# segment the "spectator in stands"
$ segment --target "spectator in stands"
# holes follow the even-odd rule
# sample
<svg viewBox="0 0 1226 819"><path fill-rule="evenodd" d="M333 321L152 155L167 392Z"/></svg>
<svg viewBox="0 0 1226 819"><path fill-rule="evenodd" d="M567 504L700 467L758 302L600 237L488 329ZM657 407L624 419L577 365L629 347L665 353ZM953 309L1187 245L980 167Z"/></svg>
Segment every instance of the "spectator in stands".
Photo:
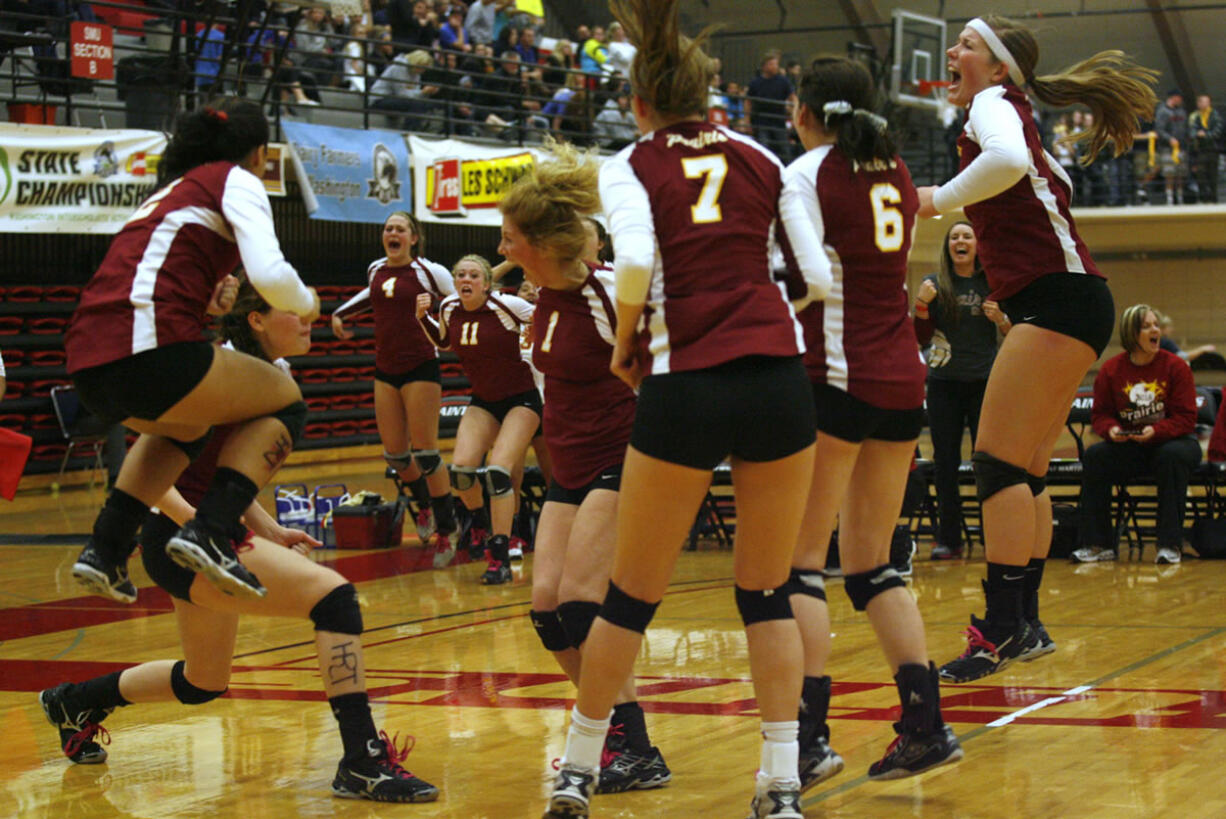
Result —
<svg viewBox="0 0 1226 819"><path fill-rule="evenodd" d="M536 31L531 27L520 30L517 44L513 47L520 55L522 63L526 66L539 66L542 62L539 49L536 44Z"/></svg>
<svg viewBox="0 0 1226 819"><path fill-rule="evenodd" d="M313 74L317 85L332 86L339 82L338 74L339 62L335 53L334 39L328 35L335 33L325 9L317 7L307 10L294 28L293 45L298 53L302 69Z"/></svg>
<svg viewBox="0 0 1226 819"><path fill-rule="evenodd" d="M388 67L371 86L371 108L379 110L405 114L400 125L401 130L410 131L424 130L437 123L438 103L432 98L439 92L439 87L425 85L422 81L423 73L434 64L429 53L421 49L407 53L398 55Z"/></svg>
<svg viewBox="0 0 1226 819"><path fill-rule="evenodd" d="M1197 97L1197 110L1191 117L1189 122L1190 146L1193 154L1194 174L1200 203L1216 203L1219 158L1224 132L1224 125L1222 115L1212 107L1211 98L1206 94L1202 94Z"/></svg>
<svg viewBox="0 0 1226 819"><path fill-rule="evenodd" d="M559 89L567 85L568 71L575 71L579 68L573 45L569 40L559 40L555 45L554 49L546 59L543 75L543 81L548 89Z"/></svg>
<svg viewBox="0 0 1226 819"><path fill-rule="evenodd" d="M551 132L560 141L569 141L572 124L567 119L568 105L578 92L584 90L585 84L581 74L566 74L564 78L564 84L555 91L550 100L542 109L541 114L549 120Z"/></svg>
<svg viewBox="0 0 1226 819"><path fill-rule="evenodd" d="M1189 351L1183 351L1173 338L1174 321L1171 316L1155 310L1162 333L1160 345L1162 349L1176 355L1190 363L1207 353L1216 351L1216 346L1212 344L1201 345Z"/></svg>
<svg viewBox="0 0 1226 819"><path fill-rule="evenodd" d="M728 104L727 110L730 124L735 127L745 118L745 100L739 83L730 80L723 86L724 95Z"/></svg>
<svg viewBox="0 0 1226 819"><path fill-rule="evenodd" d="M495 71L483 77L477 92L477 117L486 123L500 139L514 140L518 134L515 126L531 127L530 117L541 111L541 102L530 97L530 90L527 82L520 72L520 58L516 51L507 51L502 55Z"/></svg>
<svg viewBox="0 0 1226 819"><path fill-rule="evenodd" d="M608 60L607 32L603 26L597 25L592 27L591 36L583 43L580 55L580 67L585 73L597 75L601 73L605 64Z"/></svg>
<svg viewBox="0 0 1226 819"><path fill-rule="evenodd" d="M634 45L629 42L623 26L618 22L613 22L608 28L608 41L607 45L608 57L607 67L618 74L623 78L628 78L630 74L630 67L637 49Z"/></svg>
<svg viewBox="0 0 1226 819"><path fill-rule="evenodd" d="M511 4L514 0L475 0L469 8L465 22L465 26L472 44L483 43L492 44L495 40L495 25L497 12Z"/></svg>
<svg viewBox="0 0 1226 819"><path fill-rule="evenodd" d="M463 52L471 52L472 46L464 26L464 13L461 7L455 6L448 13L447 22L441 26L438 39L440 48L457 50Z"/></svg>
<svg viewBox="0 0 1226 819"><path fill-rule="evenodd" d="M1085 449L1080 506L1080 547L1071 554L1075 562L1090 562L1116 559L1116 540L1111 518L1112 487L1141 475L1155 475L1158 495L1156 563L1177 563L1181 560L1182 526L1188 479L1201 458L1201 447L1194 434L1197 411L1192 370L1179 357L1160 349L1161 331L1156 311L1144 303L1128 307L1120 318L1119 339L1125 351L1104 363L1095 380L1092 419L1093 431L1104 440Z"/></svg>
<svg viewBox="0 0 1226 819"><path fill-rule="evenodd" d="M790 158L788 131L789 110L795 103L795 92L791 82L782 73L780 67L780 51L770 50L763 54L759 74L749 83L745 106L749 115L755 139L775 153L785 164Z"/></svg>
<svg viewBox="0 0 1226 819"><path fill-rule="evenodd" d="M379 77L392 62L396 55L395 46L390 29L386 26L376 26L371 29L371 47L367 49L368 69L368 75L372 77Z"/></svg>
<svg viewBox="0 0 1226 819"><path fill-rule="evenodd" d="M635 140L639 134L635 119L630 107L630 97L628 91L624 89L608 101L596 118L593 126L597 143L601 147L615 151L619 150Z"/></svg>
<svg viewBox="0 0 1226 819"><path fill-rule="evenodd" d="M257 21L252 21L251 32L247 39L247 57L243 64L242 75L244 79L262 80L271 73L271 79L278 90L278 99L282 102L298 105L311 106L319 104L319 96L314 75L296 68L288 52L284 53L280 64L273 65L289 38L289 30L284 28L271 28L263 29Z"/></svg>
<svg viewBox="0 0 1226 819"><path fill-rule="evenodd" d="M1164 102L1158 105L1155 114L1154 129L1157 135L1159 162L1164 179L1167 205L1183 204L1184 185L1187 177L1187 153L1189 148L1187 116L1183 106L1182 94L1176 89L1172 89Z"/></svg>
<svg viewBox="0 0 1226 819"><path fill-rule="evenodd" d="M220 79L220 59L224 49L225 37L224 25L214 23L197 35L199 40L193 71L196 89L207 97L222 91Z"/></svg>
<svg viewBox="0 0 1226 819"><path fill-rule="evenodd" d="M361 92L365 91L369 68L367 54L369 41L367 39L369 31L367 25L359 22L350 28L350 36L356 39L346 41L343 49L342 70L344 79L343 84L349 88Z"/></svg>
<svg viewBox="0 0 1226 819"><path fill-rule="evenodd" d="M392 38L398 50L408 51L422 48L429 49L436 45L440 35L436 17L424 0L389 0L387 5L388 21L392 31Z"/></svg>
<svg viewBox="0 0 1226 819"><path fill-rule="evenodd" d="M962 503L959 480L964 430L969 430L973 448L988 378L998 345L998 332L1003 336L1012 326L996 302L989 299L990 288L977 252L977 243L973 227L966 221L955 221L947 231L938 272L923 279L915 302L915 325L918 341L923 347L932 342L928 357L927 398L928 418L933 447L939 527L931 558L950 559L962 556Z"/></svg>
<svg viewBox="0 0 1226 819"><path fill-rule="evenodd" d="M473 136L472 120L473 116L471 84L471 77L461 72L458 67L459 53L452 50L440 52L441 64L437 64L423 74L422 81L425 86L434 86L439 89L433 99L441 106L444 118L444 133L450 135Z"/></svg>
<svg viewBox="0 0 1226 819"><path fill-rule="evenodd" d="M1105 160L1109 157L1111 148L1107 144L1096 156L1090 157L1089 141L1083 141L1077 144L1076 152L1077 160L1074 165L1079 174L1081 189L1076 191L1075 203L1081 206L1100 206L1107 201L1107 181ZM1087 110L1082 116L1084 130L1091 131L1095 126L1095 115Z"/></svg>

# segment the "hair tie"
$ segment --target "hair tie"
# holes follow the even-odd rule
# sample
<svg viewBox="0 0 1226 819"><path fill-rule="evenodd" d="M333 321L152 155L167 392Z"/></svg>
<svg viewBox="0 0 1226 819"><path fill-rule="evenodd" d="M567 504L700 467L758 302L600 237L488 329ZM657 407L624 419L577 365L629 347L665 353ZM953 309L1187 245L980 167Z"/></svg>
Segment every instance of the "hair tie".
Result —
<svg viewBox="0 0 1226 819"><path fill-rule="evenodd" d="M888 127L888 123L887 119L873 112L866 109L854 109L854 115L858 117L863 117L869 121L878 133L884 133Z"/></svg>
<svg viewBox="0 0 1226 819"><path fill-rule="evenodd" d="M822 107L824 125L828 126L832 116L840 116L853 113L853 106L848 102L844 100L833 100L825 103Z"/></svg>
<svg viewBox="0 0 1226 819"><path fill-rule="evenodd" d="M228 119L228 114L224 111L218 110L207 106L203 108L204 114L221 122L226 122Z"/></svg>

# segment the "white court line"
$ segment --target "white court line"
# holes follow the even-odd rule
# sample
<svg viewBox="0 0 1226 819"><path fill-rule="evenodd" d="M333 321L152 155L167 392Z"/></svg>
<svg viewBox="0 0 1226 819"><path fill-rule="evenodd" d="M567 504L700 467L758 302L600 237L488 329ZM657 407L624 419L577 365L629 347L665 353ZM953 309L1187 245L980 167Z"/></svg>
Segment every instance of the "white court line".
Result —
<svg viewBox="0 0 1226 819"><path fill-rule="evenodd" d="M1065 691L1061 696L1050 697L1013 712L987 724L987 727L1002 727L1021 717L1051 705L1060 703L1071 697L1076 696L1092 689L1092 685L1081 685Z"/></svg>

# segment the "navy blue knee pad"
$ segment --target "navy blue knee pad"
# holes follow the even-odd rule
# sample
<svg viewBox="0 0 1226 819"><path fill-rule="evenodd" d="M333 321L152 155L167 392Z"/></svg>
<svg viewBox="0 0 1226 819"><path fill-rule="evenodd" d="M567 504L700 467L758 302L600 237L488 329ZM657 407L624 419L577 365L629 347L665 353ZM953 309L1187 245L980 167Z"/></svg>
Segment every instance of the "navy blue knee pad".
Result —
<svg viewBox="0 0 1226 819"><path fill-rule="evenodd" d="M557 609L558 618L567 636L570 647L579 648L586 639L594 621L601 611L601 604L589 601L574 600L561 603Z"/></svg>
<svg viewBox="0 0 1226 819"><path fill-rule="evenodd" d="M485 481L487 490L491 498L510 494L513 490L513 480L509 471L499 465L489 465L485 471Z"/></svg>
<svg viewBox="0 0 1226 819"><path fill-rule="evenodd" d="M271 417L275 418L283 424L289 434L292 445L296 446L302 435L306 421L308 409L304 401L298 400L271 414Z"/></svg>
<svg viewBox="0 0 1226 819"><path fill-rule="evenodd" d="M167 438L168 441L185 453L190 461L194 461L206 447L212 437L213 431L211 427L204 435L197 439L189 442L185 442L172 438Z"/></svg>
<svg viewBox="0 0 1226 819"><path fill-rule="evenodd" d="M554 652L563 651L571 647L570 640L560 620L556 610L531 610L529 613L531 621L536 632L544 647L549 651Z"/></svg>
<svg viewBox="0 0 1226 819"><path fill-rule="evenodd" d="M986 453L976 451L972 456L972 465L975 477L978 501L982 503L999 492L1012 486L1029 482L1029 474L1024 468L1010 464Z"/></svg>
<svg viewBox="0 0 1226 819"><path fill-rule="evenodd" d="M626 594L610 580L606 596L598 615L612 624L643 635L660 603L649 603Z"/></svg>
<svg viewBox="0 0 1226 819"><path fill-rule="evenodd" d="M206 703L223 695L229 688L218 691L211 691L200 688L190 683L186 678L184 673L185 661L181 660L173 665L171 673L171 687L176 698L183 704L194 705Z"/></svg>
<svg viewBox="0 0 1226 819"><path fill-rule="evenodd" d="M1046 476L1036 476L1027 472L1027 482L1031 491L1033 496L1037 497L1045 491L1047 485Z"/></svg>
<svg viewBox="0 0 1226 819"><path fill-rule="evenodd" d="M353 635L360 635L363 631L363 621L355 587L348 582L335 588L317 602L311 610L309 616L315 626L314 630Z"/></svg>
<svg viewBox="0 0 1226 819"><path fill-rule="evenodd" d="M430 476L439 469L442 464L442 459L437 449L425 450L427 449L414 449L412 454L424 476Z"/></svg>
<svg viewBox="0 0 1226 819"><path fill-rule="evenodd" d="M906 588L904 578L891 566L887 564L862 573L844 575L844 588L856 611L865 611L870 600L885 591L898 587Z"/></svg>
<svg viewBox="0 0 1226 819"><path fill-rule="evenodd" d="M793 568L790 573L786 586L788 595L800 594L824 601L827 600L824 581L824 573L820 570L801 569Z"/></svg>
<svg viewBox="0 0 1226 819"><path fill-rule="evenodd" d="M746 627L763 621L792 619L793 615L789 598L789 587L787 583L776 588L763 590L747 590L735 585L735 596L737 608Z"/></svg>

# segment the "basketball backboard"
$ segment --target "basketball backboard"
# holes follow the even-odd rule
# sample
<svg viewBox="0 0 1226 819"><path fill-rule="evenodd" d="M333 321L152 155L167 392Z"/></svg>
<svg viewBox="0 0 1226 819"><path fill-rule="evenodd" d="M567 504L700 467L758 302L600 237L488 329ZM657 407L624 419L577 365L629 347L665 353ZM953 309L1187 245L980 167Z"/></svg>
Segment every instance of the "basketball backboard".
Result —
<svg viewBox="0 0 1226 819"><path fill-rule="evenodd" d="M943 19L926 16L902 9L894 9L893 14L893 34L890 79L890 95L897 103L939 112L942 106L930 91L929 82L945 80L945 50L947 46L947 26Z"/></svg>

